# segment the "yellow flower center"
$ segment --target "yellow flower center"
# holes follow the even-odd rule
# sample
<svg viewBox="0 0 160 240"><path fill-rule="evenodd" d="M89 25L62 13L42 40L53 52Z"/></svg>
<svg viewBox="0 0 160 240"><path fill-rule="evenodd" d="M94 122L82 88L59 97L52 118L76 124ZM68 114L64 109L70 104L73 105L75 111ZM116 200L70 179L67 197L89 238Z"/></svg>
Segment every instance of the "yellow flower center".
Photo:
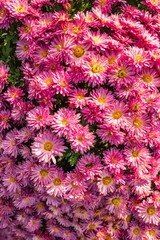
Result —
<svg viewBox="0 0 160 240"><path fill-rule="evenodd" d="M117 110L118 111L114 111L112 114L112 116L113 118L118 120L119 119L122 117L122 112Z"/></svg>
<svg viewBox="0 0 160 240"><path fill-rule="evenodd" d="M0 11L0 19L4 18L6 16L6 12L5 8L1 8Z"/></svg>
<svg viewBox="0 0 160 240"><path fill-rule="evenodd" d="M3 123L7 123L8 119L8 117L4 116L3 118L2 116L2 121Z"/></svg>
<svg viewBox="0 0 160 240"><path fill-rule="evenodd" d="M106 102L106 98L104 97L98 97L98 99L97 99L100 104L105 104Z"/></svg>
<svg viewBox="0 0 160 240"><path fill-rule="evenodd" d="M118 72L117 76L120 78L125 78L127 75L127 71L124 69L120 69Z"/></svg>
<svg viewBox="0 0 160 240"><path fill-rule="evenodd" d="M53 147L53 143L48 141L44 143L44 150L49 151L51 151Z"/></svg>
<svg viewBox="0 0 160 240"><path fill-rule="evenodd" d="M151 229L148 231L150 236L155 236L156 232L154 229Z"/></svg>
<svg viewBox="0 0 160 240"><path fill-rule="evenodd" d="M155 214L156 212L156 211L155 207L151 206L152 207L148 207L147 210L147 214L151 216Z"/></svg>
<svg viewBox="0 0 160 240"><path fill-rule="evenodd" d="M41 51L41 56L44 58L46 58L48 53L49 52L45 49Z"/></svg>
<svg viewBox="0 0 160 240"><path fill-rule="evenodd" d="M83 47L79 46L77 46L73 51L74 56L78 58L82 57L84 55L84 51L85 52Z"/></svg>
<svg viewBox="0 0 160 240"><path fill-rule="evenodd" d="M49 175L49 172L47 170L43 169L40 170L40 175L43 177L45 177Z"/></svg>
<svg viewBox="0 0 160 240"><path fill-rule="evenodd" d="M111 158L111 163L113 164L117 164L118 162L118 158L114 156Z"/></svg>
<svg viewBox="0 0 160 240"><path fill-rule="evenodd" d="M64 47L63 43L59 43L59 44L55 46L56 49L59 53L63 48Z"/></svg>
<svg viewBox="0 0 160 240"><path fill-rule="evenodd" d="M26 52L28 49L29 48L27 44L23 44L22 47L22 51Z"/></svg>
<svg viewBox="0 0 160 240"><path fill-rule="evenodd" d="M126 218L126 222L130 222L132 217L130 216L132 215L128 215Z"/></svg>
<svg viewBox="0 0 160 240"><path fill-rule="evenodd" d="M101 41L101 40L100 36L93 36L92 39L93 39L95 43L100 43Z"/></svg>
<svg viewBox="0 0 160 240"><path fill-rule="evenodd" d="M10 183L15 183L16 181L16 179L15 178L11 176L9 179L10 181Z"/></svg>
<svg viewBox="0 0 160 240"><path fill-rule="evenodd" d="M44 207L42 203L38 203L37 206L37 208L41 210L42 209L44 209Z"/></svg>
<svg viewBox="0 0 160 240"><path fill-rule="evenodd" d="M112 178L109 176L107 176L103 178L102 181L104 185L108 185L112 182Z"/></svg>
<svg viewBox="0 0 160 240"><path fill-rule="evenodd" d="M110 234L108 232L105 237L105 240L112 240L112 238Z"/></svg>
<svg viewBox="0 0 160 240"><path fill-rule="evenodd" d="M112 204L116 206L119 206L121 202L120 198L113 198L112 200Z"/></svg>
<svg viewBox="0 0 160 240"><path fill-rule="evenodd" d="M141 119L137 118L133 120L133 126L137 128L138 128L142 127L143 123Z"/></svg>
<svg viewBox="0 0 160 240"><path fill-rule="evenodd" d="M94 214L95 217L101 215L102 213L102 211L100 210L96 210Z"/></svg>
<svg viewBox="0 0 160 240"><path fill-rule="evenodd" d="M133 158L134 157L138 157L139 153L137 150L133 150L132 153Z"/></svg>
<svg viewBox="0 0 160 240"><path fill-rule="evenodd" d="M47 78L45 82L46 84L46 85L50 86L52 83L52 78Z"/></svg>
<svg viewBox="0 0 160 240"><path fill-rule="evenodd" d="M59 84L60 84L60 87L65 88L67 87L67 83L65 79L62 79Z"/></svg>
<svg viewBox="0 0 160 240"><path fill-rule="evenodd" d="M70 184L72 187L72 188L76 189L80 187L78 185L73 182L75 181L71 181Z"/></svg>
<svg viewBox="0 0 160 240"><path fill-rule="evenodd" d="M40 122L42 122L43 118L40 114L39 116L37 116L36 120Z"/></svg>
<svg viewBox="0 0 160 240"><path fill-rule="evenodd" d="M10 142L10 143L13 148L16 144L15 145L15 140L13 138Z"/></svg>
<svg viewBox="0 0 160 240"><path fill-rule="evenodd" d="M105 5L107 1L105 0L101 0L100 2L100 6L103 7Z"/></svg>
<svg viewBox="0 0 160 240"><path fill-rule="evenodd" d="M92 222L89 226L90 231L91 230L94 230L96 227L97 226L93 223Z"/></svg>
<svg viewBox="0 0 160 240"><path fill-rule="evenodd" d="M66 126L68 123L69 122L68 119L64 119L61 121L62 125Z"/></svg>
<svg viewBox="0 0 160 240"><path fill-rule="evenodd" d="M155 6L157 6L159 3L159 1L157 0L151 0L151 4Z"/></svg>
<svg viewBox="0 0 160 240"><path fill-rule="evenodd" d="M60 231L59 230L57 227L53 226L52 229L55 233Z"/></svg>
<svg viewBox="0 0 160 240"><path fill-rule="evenodd" d="M61 184L61 179L60 178L56 178L53 180L53 184L56 186L60 186Z"/></svg>
<svg viewBox="0 0 160 240"><path fill-rule="evenodd" d="M139 228L135 228L133 231L134 235L138 236L138 234L139 236L141 232Z"/></svg>
<svg viewBox="0 0 160 240"><path fill-rule="evenodd" d="M83 138L84 137L80 136L78 137L77 138L77 139L79 142L83 142Z"/></svg>
<svg viewBox="0 0 160 240"><path fill-rule="evenodd" d="M100 73L101 72L101 68L100 65L96 64L95 63L92 67L92 72L95 73Z"/></svg>
<svg viewBox="0 0 160 240"><path fill-rule="evenodd" d="M80 27L76 27L73 29L73 33L74 33L76 34L80 32Z"/></svg>
<svg viewBox="0 0 160 240"><path fill-rule="evenodd" d="M25 7L23 6L17 6L16 9L17 12L24 12L25 11Z"/></svg>
<svg viewBox="0 0 160 240"><path fill-rule="evenodd" d="M84 99L84 95L81 93L80 92L77 96L77 99L80 101Z"/></svg>
<svg viewBox="0 0 160 240"><path fill-rule="evenodd" d="M143 56L141 54L137 54L135 57L135 61L137 62L141 62L143 60Z"/></svg>
<svg viewBox="0 0 160 240"><path fill-rule="evenodd" d="M114 57L110 57L108 60L108 64L112 64L111 65L115 63L116 58Z"/></svg>
<svg viewBox="0 0 160 240"><path fill-rule="evenodd" d="M31 28L29 26L25 26L24 29L24 31L26 34L29 33Z"/></svg>
<svg viewBox="0 0 160 240"><path fill-rule="evenodd" d="M153 82L152 81L152 76L148 74L146 74L142 76L142 80L147 83Z"/></svg>

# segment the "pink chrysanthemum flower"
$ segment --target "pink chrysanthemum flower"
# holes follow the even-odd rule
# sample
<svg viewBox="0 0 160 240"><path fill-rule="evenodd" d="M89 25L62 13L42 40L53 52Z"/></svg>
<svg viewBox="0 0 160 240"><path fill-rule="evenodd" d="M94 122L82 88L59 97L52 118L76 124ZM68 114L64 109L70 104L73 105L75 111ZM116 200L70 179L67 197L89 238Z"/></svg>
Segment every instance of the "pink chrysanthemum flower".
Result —
<svg viewBox="0 0 160 240"><path fill-rule="evenodd" d="M38 190L41 190L49 184L52 180L55 169L53 166L47 167L49 166L35 165L31 170L30 177L33 182L35 186Z"/></svg>
<svg viewBox="0 0 160 240"><path fill-rule="evenodd" d="M92 132L89 131L88 126L84 126L84 127L79 124L77 124L76 129L73 129L71 133L70 131L69 137L68 135L67 138L70 143L72 149L77 152L80 151L82 154L88 150L92 147L93 147L95 141L95 137Z"/></svg>
<svg viewBox="0 0 160 240"><path fill-rule="evenodd" d="M124 140L124 138L125 134L119 130L120 129L112 126L107 126L107 124L102 124L104 125L99 125L100 128L96 131L98 135L101 139L103 143L109 142L113 145L119 146L117 145L122 144L123 144Z"/></svg>
<svg viewBox="0 0 160 240"><path fill-rule="evenodd" d="M82 42L83 43L78 43L74 45L72 51L70 55L71 59L71 63L73 62L79 64L77 65L84 63L86 57L89 53L90 44L85 44Z"/></svg>
<svg viewBox="0 0 160 240"><path fill-rule="evenodd" d="M32 154L38 158L40 162L47 163L51 160L56 164L56 161L55 156L62 156L64 151L66 150L66 148L63 144L63 140L57 137L48 130L44 131L45 132L40 133L35 137L34 142L32 145Z"/></svg>
<svg viewBox="0 0 160 240"><path fill-rule="evenodd" d="M144 231L143 238L145 240L159 240L160 238L160 228L159 230L158 226L152 225L148 226L146 226L145 233Z"/></svg>
<svg viewBox="0 0 160 240"><path fill-rule="evenodd" d="M76 169L81 172L81 173L85 175L86 179L94 179L95 175L100 175L102 171L102 165L100 161L99 157L93 154L84 154L79 160L77 164Z"/></svg>
<svg viewBox="0 0 160 240"><path fill-rule="evenodd" d="M5 66L0 60L0 73L1 71L0 80L0 93L2 91L6 83L7 84L8 84L8 80L7 79L9 76L9 67Z"/></svg>
<svg viewBox="0 0 160 240"><path fill-rule="evenodd" d="M20 87L10 86L12 87L8 88L7 92L5 92L4 96L7 101L11 104L15 104L19 102L22 96L24 96L24 94L21 88Z"/></svg>
<svg viewBox="0 0 160 240"><path fill-rule="evenodd" d="M26 194L21 196L20 196L15 199L14 201L14 205L19 209L24 209L28 207L32 207L36 202L36 198L33 196Z"/></svg>
<svg viewBox="0 0 160 240"><path fill-rule="evenodd" d="M105 170L100 174L100 177L98 177L97 182L98 189L101 194L105 196L106 195L111 192L114 192L115 190L115 183L113 178L112 175Z"/></svg>
<svg viewBox="0 0 160 240"><path fill-rule="evenodd" d="M2 147L4 151L4 152L2 153L7 154L13 157L17 157L19 149L18 144L16 137L18 132L17 129L13 129L15 130L12 130L6 134L5 138L2 142Z"/></svg>
<svg viewBox="0 0 160 240"><path fill-rule="evenodd" d="M114 102L112 105L105 109L105 117L104 115L105 120L104 120L106 125L110 125L114 127L120 127L125 128L125 127L128 123L128 117L127 110L128 110L127 108L123 102Z"/></svg>
<svg viewBox="0 0 160 240"><path fill-rule="evenodd" d="M115 64L118 59L119 59L120 55L120 51L116 52L118 51L112 50L108 50L104 52L105 57L107 58L109 67Z"/></svg>
<svg viewBox="0 0 160 240"><path fill-rule="evenodd" d="M48 55L49 57L48 48L46 46L42 45L38 46L36 46L34 50L34 54L33 56L35 64L43 64L41 63L46 64L48 61Z"/></svg>
<svg viewBox="0 0 160 240"><path fill-rule="evenodd" d="M123 157L122 153L117 149L112 148L109 150L104 152L103 156L103 160L107 168L108 169L114 174L118 173L122 172L120 171L125 169L124 155Z"/></svg>
<svg viewBox="0 0 160 240"><path fill-rule="evenodd" d="M95 105L95 104L90 102L90 103L87 104L89 105L84 106L81 111L82 115L86 121L86 122L90 124L94 124L95 122L102 123L103 119L102 116L103 116L102 112L103 113L100 108L100 107Z"/></svg>
<svg viewBox="0 0 160 240"><path fill-rule="evenodd" d="M51 44L49 49L49 53L53 58L58 59L61 61L65 60L67 63L70 58L70 55L72 51L73 46L75 45L75 39L69 35L62 35L58 36L55 36Z"/></svg>
<svg viewBox="0 0 160 240"><path fill-rule="evenodd" d="M25 40L21 40L17 41L16 51L16 55L19 60L24 61L28 58L30 57L31 52L32 48L29 42Z"/></svg>
<svg viewBox="0 0 160 240"><path fill-rule="evenodd" d="M106 76L107 62L106 58L103 56L92 54L86 59L85 64L83 64L83 70L86 78L85 81L86 81L91 85L94 87L94 86L99 85L106 82Z"/></svg>
<svg viewBox="0 0 160 240"><path fill-rule="evenodd" d="M141 240L143 235L143 227L137 223L135 222L136 223L132 223L132 224L127 231L129 239L134 240Z"/></svg>
<svg viewBox="0 0 160 240"><path fill-rule="evenodd" d="M157 13L160 9L160 0L145 0L141 2L143 3L142 4L146 5L146 6L150 8L148 9L151 9L153 11L157 11Z"/></svg>
<svg viewBox="0 0 160 240"><path fill-rule="evenodd" d="M150 90L154 90L158 87L160 87L160 78L157 72L153 69L147 69L149 68L145 69L141 72L143 73L140 73L138 78L139 78L140 87L142 84L142 88L143 87L146 89Z"/></svg>
<svg viewBox="0 0 160 240"><path fill-rule="evenodd" d="M102 88L99 88L95 90L90 93L90 102L100 107L100 109L103 109L107 107L110 107L114 101L114 97L113 97L112 93L105 89L101 87Z"/></svg>
<svg viewBox="0 0 160 240"><path fill-rule="evenodd" d="M106 199L106 209L110 211L109 212L114 214L116 215L123 214L124 211L125 213L126 209L126 198L125 200L124 196L120 195L114 195L110 196L107 196Z"/></svg>
<svg viewBox="0 0 160 240"><path fill-rule="evenodd" d="M9 122L10 118L10 111L8 110L4 110L6 111L1 111L0 114L0 130L8 129L10 126Z"/></svg>
<svg viewBox="0 0 160 240"><path fill-rule="evenodd" d="M31 217L28 222L26 226L25 226L28 231L30 232L34 232L34 231L39 229L41 225L41 219L39 218L40 219L33 217Z"/></svg>
<svg viewBox="0 0 160 240"><path fill-rule="evenodd" d="M24 127L20 129L17 133L16 139L17 139L19 143L26 142L28 142L30 138L31 139L33 136L33 132L30 128L26 127Z"/></svg>
<svg viewBox="0 0 160 240"><path fill-rule="evenodd" d="M24 186L22 187L27 186L28 182L30 178L30 174L33 166L34 166L34 161L31 157L30 159L25 161L18 165L17 174L17 178L18 180L21 184L22 185Z"/></svg>
<svg viewBox="0 0 160 240"><path fill-rule="evenodd" d="M84 37L84 41L89 43L90 45L91 43L92 48L97 51L102 51L104 52L108 45L107 44L107 35L105 33L101 34L100 31L95 32L89 31L88 31L86 35Z"/></svg>
<svg viewBox="0 0 160 240"><path fill-rule="evenodd" d="M42 72L41 72L34 76L36 82L38 82L38 86L42 89L40 90L50 90L50 92L53 86L53 73L50 71L44 71Z"/></svg>
<svg viewBox="0 0 160 240"><path fill-rule="evenodd" d="M50 195L55 196L53 197L59 196L57 197L62 197L64 193L64 185L65 175L62 170L63 169L58 168L60 169L55 169L53 176L50 182L46 187L47 189L47 193Z"/></svg>
<svg viewBox="0 0 160 240"><path fill-rule="evenodd" d="M15 173L11 173L13 172L6 174L5 174L2 179L3 184L11 194L12 193L20 192L21 188L20 187L19 181L18 183Z"/></svg>
<svg viewBox="0 0 160 240"><path fill-rule="evenodd" d="M128 86L128 85L132 84L135 78L134 79L135 73L134 68L132 66L128 66L125 62L123 63L119 61L111 67L110 72L108 74L108 78L109 78L108 82L114 87Z"/></svg>
<svg viewBox="0 0 160 240"><path fill-rule="evenodd" d="M5 2L3 1L1 1L0 6L0 29L8 29L10 25L13 21L12 17L11 17L9 12L5 6L4 7Z"/></svg>
<svg viewBox="0 0 160 240"><path fill-rule="evenodd" d="M69 72L62 71L58 71L60 72L56 72L53 76L53 88L57 94L62 94L64 96L68 95L71 89L70 77L68 73Z"/></svg>
<svg viewBox="0 0 160 240"><path fill-rule="evenodd" d="M87 105L89 99L86 95L88 91L86 89L82 89L78 88L79 89L75 89L71 91L70 92L69 100L70 106L72 106L78 108L78 107L82 109L85 105Z"/></svg>
<svg viewBox="0 0 160 240"><path fill-rule="evenodd" d="M139 217L141 219L146 223L149 224L159 225L160 221L160 211L156 206L155 208L154 204L151 204L146 201L143 202L137 206L136 205L136 210Z"/></svg>
<svg viewBox="0 0 160 240"><path fill-rule="evenodd" d="M67 136L70 131L74 129L75 129L78 124L80 120L80 114L76 114L75 110L70 110L66 108L62 109L61 108L58 112L53 115L53 119L52 124L53 132L54 132L59 136Z"/></svg>
<svg viewBox="0 0 160 240"><path fill-rule="evenodd" d="M45 127L51 124L52 118L52 116L50 114L49 108L47 107L44 108L39 106L40 107L37 107L28 112L27 115L26 119L28 127L30 127L32 129L39 129L43 127Z"/></svg>
<svg viewBox="0 0 160 240"><path fill-rule="evenodd" d="M29 10L28 1L26 0L7 0L5 4L5 5L9 12L11 16L17 19L20 19L24 17L28 14L29 14Z"/></svg>

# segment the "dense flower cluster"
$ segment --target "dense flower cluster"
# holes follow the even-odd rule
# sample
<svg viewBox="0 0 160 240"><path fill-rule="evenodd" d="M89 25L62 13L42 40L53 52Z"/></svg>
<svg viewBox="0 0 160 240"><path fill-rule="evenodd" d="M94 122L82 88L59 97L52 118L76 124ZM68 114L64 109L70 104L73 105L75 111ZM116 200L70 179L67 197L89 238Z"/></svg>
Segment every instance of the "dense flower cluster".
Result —
<svg viewBox="0 0 160 240"><path fill-rule="evenodd" d="M16 56L21 62L21 77L24 81L24 86L14 86L9 83L10 68L0 61L0 171L1 175L0 188L0 239L17 240L49 240L53 239L76 240L156 240L160 239L160 123L160 96L159 92L160 82L160 2L149 0L142 2L149 9L141 11L119 0L96 0L91 11L86 13L78 12L72 19L67 11L51 12L41 12L44 4L53 5L49 0L33 0L29 2L25 0L0 0L0 28L8 29L15 20L20 22L18 29L19 39L16 46ZM67 170L67 154L78 156L78 161L74 169ZM69 9L71 5L67 1L57 0L65 9ZM111 10L117 3L120 8L120 14L113 14Z"/></svg>

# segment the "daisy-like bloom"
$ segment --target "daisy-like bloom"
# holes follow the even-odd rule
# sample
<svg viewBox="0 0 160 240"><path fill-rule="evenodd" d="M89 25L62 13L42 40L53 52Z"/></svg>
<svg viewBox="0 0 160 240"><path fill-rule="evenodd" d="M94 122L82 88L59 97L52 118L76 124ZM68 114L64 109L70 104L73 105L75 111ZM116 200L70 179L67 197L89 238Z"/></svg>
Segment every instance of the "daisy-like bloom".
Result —
<svg viewBox="0 0 160 240"><path fill-rule="evenodd" d="M27 186L28 182L30 179L30 175L31 171L34 166L35 163L33 159L31 158L28 160L24 161L20 164L18 165L17 172L17 178L18 180L21 184L22 185L24 186L22 187Z"/></svg>
<svg viewBox="0 0 160 240"><path fill-rule="evenodd" d="M131 114L142 114L146 112L146 105L144 105L143 101L139 98L137 97L136 99L136 97L132 99L128 102L128 107L131 112Z"/></svg>
<svg viewBox="0 0 160 240"><path fill-rule="evenodd" d="M24 127L20 129L17 133L16 139L17 139L19 143L25 142L29 142L27 141L33 137L33 132L30 128L26 127Z"/></svg>
<svg viewBox="0 0 160 240"><path fill-rule="evenodd" d="M16 138L18 132L17 129L14 129L12 130L6 134L5 138L2 142L2 147L4 151L3 154L7 154L13 157L17 157L19 149L18 142Z"/></svg>
<svg viewBox="0 0 160 240"><path fill-rule="evenodd" d="M74 45L72 51L70 55L71 59L71 62L73 62L73 61L79 65L80 64L84 63L86 57L89 53L90 44L85 44L82 42L83 43L76 42L78 43Z"/></svg>
<svg viewBox="0 0 160 240"><path fill-rule="evenodd" d="M103 143L109 142L113 145L119 146L118 145L123 143L124 142L124 138L125 134L119 130L120 129L112 126L108 126L105 124L102 125L99 125L99 128L101 128L96 130L98 131L96 131L98 135L101 139Z"/></svg>
<svg viewBox="0 0 160 240"><path fill-rule="evenodd" d="M85 95L88 93L87 89L83 89L79 88L78 89L74 89L71 91L70 92L69 100L70 106L71 106L78 108L78 106L81 110L85 105L87 105L89 99L90 98Z"/></svg>
<svg viewBox="0 0 160 240"><path fill-rule="evenodd" d="M59 36L55 36L53 39L49 48L49 54L55 59L59 59L59 61L63 61L64 60L65 62L69 62L70 58L70 53L71 55L73 47L75 44L75 39L69 35L61 35Z"/></svg>
<svg viewBox="0 0 160 240"><path fill-rule="evenodd" d="M131 62L136 68L137 70L141 70L144 67L149 67L151 63L150 55L149 54L147 50L146 52L143 48L139 48L134 46L135 47L131 47L125 51L126 57L127 55L127 61Z"/></svg>
<svg viewBox="0 0 160 240"><path fill-rule="evenodd" d="M22 195L18 197L14 200L14 205L19 209L25 209L25 208L33 206L36 202L36 197L33 197L35 196L24 194L26 195Z"/></svg>
<svg viewBox="0 0 160 240"><path fill-rule="evenodd" d="M20 187L19 181L18 183L17 178L15 174L16 173L11 173L13 172L6 174L5 174L2 179L3 184L11 194L12 193L20 192L21 188Z"/></svg>
<svg viewBox="0 0 160 240"><path fill-rule="evenodd" d="M28 14L29 14L30 11L29 10L28 1L26 0L8 0L5 2L5 6L9 12L11 16L17 19L20 19L24 17Z"/></svg>
<svg viewBox="0 0 160 240"><path fill-rule="evenodd" d="M10 127L9 121L10 119L10 111L8 110L4 110L6 111L1 111L0 114L0 130L7 129Z"/></svg>
<svg viewBox="0 0 160 240"><path fill-rule="evenodd" d="M41 225L41 219L39 218L31 217L28 222L26 226L24 227L30 232L34 232L34 231L39 229Z"/></svg>
<svg viewBox="0 0 160 240"><path fill-rule="evenodd" d="M33 56L35 64L39 64L46 63L48 62L48 58L49 54L48 53L48 48L45 46L43 45L39 45L41 46L36 46L34 50L34 54Z"/></svg>
<svg viewBox="0 0 160 240"><path fill-rule="evenodd" d="M112 93L105 89L101 87L102 88L99 88L95 90L93 90L90 94L90 99L89 101L94 104L100 107L100 109L103 109L107 107L110 107L114 101L114 97L113 97Z"/></svg>
<svg viewBox="0 0 160 240"><path fill-rule="evenodd" d="M106 78L107 62L106 58L103 56L92 54L90 56L86 58L85 64L83 64L83 68L84 74L86 78L85 81L86 81L91 85L94 87L94 86L99 85L106 82Z"/></svg>
<svg viewBox="0 0 160 240"><path fill-rule="evenodd" d="M31 47L29 42L25 40L21 40L17 41L16 51L16 55L19 60L24 61L28 58L29 58L29 57L31 53L32 47Z"/></svg>
<svg viewBox="0 0 160 240"><path fill-rule="evenodd" d="M127 231L129 238L129 239L134 240L142 240L143 232L143 228L140 224L135 222L136 223L132 223L130 227L129 227Z"/></svg>
<svg viewBox="0 0 160 240"><path fill-rule="evenodd" d="M96 231L98 229L102 228L102 221L96 220L91 220L86 223L83 224L85 225L81 227L83 227L83 231Z"/></svg>
<svg viewBox="0 0 160 240"><path fill-rule="evenodd" d="M0 93L2 91L6 83L7 84L8 84L8 80L7 79L9 76L9 67L8 67L5 65L0 61L0 73L1 71L0 80Z"/></svg>
<svg viewBox="0 0 160 240"><path fill-rule="evenodd" d="M67 139L70 143L71 147L74 151L82 153L82 154L88 150L92 147L93 147L95 141L95 137L91 131L90 133L88 126L82 126L79 124L77 124L76 129L73 129L72 132L71 131L68 137L67 135Z"/></svg>
<svg viewBox="0 0 160 240"><path fill-rule="evenodd" d="M56 161L55 156L62 156L64 151L66 150L66 147L64 145L63 140L57 137L48 130L41 132L35 138L31 148L32 148L32 151L33 155L37 157L39 161L39 162L48 163L52 158L52 160L56 165Z"/></svg>
<svg viewBox="0 0 160 240"><path fill-rule="evenodd" d="M73 211L75 217L79 218L83 220L87 220L90 219L89 213L88 212L86 208L84 207L86 206L80 205L80 207L78 203L78 206L76 205Z"/></svg>
<svg viewBox="0 0 160 240"><path fill-rule="evenodd" d="M111 196L107 196L106 199L106 209L110 211L109 212L114 214L116 215L123 214L126 210L126 198L125 200L124 196L120 195L109 195Z"/></svg>
<svg viewBox="0 0 160 240"><path fill-rule="evenodd" d="M121 152L117 149L111 148L110 150L106 151L104 151L103 158L103 162L104 160L106 167L107 165L107 169L108 169L114 174L119 173L122 171L120 170L125 170L125 166L124 157Z"/></svg>
<svg viewBox="0 0 160 240"><path fill-rule="evenodd" d="M1 2L0 5L0 29L8 29L10 25L13 21L12 16L11 18L10 14L7 9L4 5L5 2Z"/></svg>
<svg viewBox="0 0 160 240"><path fill-rule="evenodd" d="M117 63L111 66L109 73L107 73L109 79L108 81L111 86L116 87L127 86L133 83L135 78L135 72L133 67L132 66L128 66L125 62L123 64L120 60L119 62L115 62Z"/></svg>
<svg viewBox="0 0 160 240"><path fill-rule="evenodd" d="M104 195L104 196L107 195L107 194L115 191L115 185L114 180L111 174L109 173L105 170L103 170L103 171L100 175L100 177L98 177L97 182L98 189L100 193Z"/></svg>
<svg viewBox="0 0 160 240"><path fill-rule="evenodd" d="M150 8L148 9L151 9L153 11L157 11L157 13L160 9L160 0L145 0L141 2L143 3L142 4L146 5L146 6Z"/></svg>
<svg viewBox="0 0 160 240"><path fill-rule="evenodd" d="M33 109L27 113L26 122L27 120L27 126L31 128L32 129L39 129L43 127L45 127L51 124L52 119L52 115L51 117L49 109L50 108L46 107L45 108L40 106L38 107L37 107Z"/></svg>
<svg viewBox="0 0 160 240"><path fill-rule="evenodd" d="M129 135L134 136L141 138L145 136L147 131L148 133L150 130L149 121L149 117L145 114L141 114L143 115L138 116L140 115L136 116L136 115L132 117L131 118L126 127L127 130Z"/></svg>
<svg viewBox="0 0 160 240"><path fill-rule="evenodd" d="M119 52L117 48L117 51L113 50L108 50L104 52L105 57L107 58L109 67L115 64L118 59L119 59L120 55L120 49Z"/></svg>
<svg viewBox="0 0 160 240"><path fill-rule="evenodd" d="M147 202L148 201L143 201L142 203L137 206L136 205L136 210L139 217L141 219L146 223L150 224L159 225L160 221L160 211L157 207L153 206L155 205Z"/></svg>
<svg viewBox="0 0 160 240"><path fill-rule="evenodd" d="M5 98L9 103L14 105L15 104L19 102L22 96L24 96L24 94L21 88L20 87L10 86L12 87L8 88L7 92L5 92L4 96Z"/></svg>
<svg viewBox="0 0 160 240"><path fill-rule="evenodd" d="M84 41L89 43L90 45L91 43L92 49L95 49L97 51L102 51L104 52L107 47L107 35L105 33L101 34L100 31L95 32L91 31L88 31L84 37Z"/></svg>
<svg viewBox="0 0 160 240"><path fill-rule="evenodd" d="M100 175L102 171L102 165L100 161L100 158L97 156L93 154L84 154L79 160L76 166L76 169L81 172L81 173L85 175L86 179L94 179L95 174L96 175Z"/></svg>
<svg viewBox="0 0 160 240"><path fill-rule="evenodd" d="M73 171L75 172L68 173L64 181L65 198L69 200L76 200L80 201L84 199L86 190L87 188L86 182L84 178L84 175L82 174L78 171Z"/></svg>
<svg viewBox="0 0 160 240"><path fill-rule="evenodd" d="M77 126L80 120L80 114L76 114L75 110L69 110L71 109L63 108L65 109L60 109L58 112L53 115L52 125L53 131L54 132L59 136L67 136L71 130L75 129Z"/></svg>
<svg viewBox="0 0 160 240"><path fill-rule="evenodd" d="M43 72L38 73L40 74L35 75L35 81L38 81L38 84L42 90L50 90L50 92L53 85L53 73L50 71L45 71Z"/></svg>
<svg viewBox="0 0 160 240"><path fill-rule="evenodd" d="M40 190L47 186L52 180L55 169L53 166L47 167L49 166L36 165L32 167L30 175L30 178L33 182L35 186L38 190Z"/></svg>
<svg viewBox="0 0 160 240"><path fill-rule="evenodd" d="M105 113L104 120L105 124L112 125L110 126L116 127L120 127L125 128L125 127L128 123L128 117L127 110L128 110L124 103L122 102L114 102L112 105L105 109Z"/></svg>
<svg viewBox="0 0 160 240"><path fill-rule="evenodd" d="M20 27L18 27L19 35L21 40L25 40L27 41L31 40L33 36L32 37L33 33L33 28L35 24L35 23L34 19L31 18L30 20L27 16L27 18L24 18L22 21L23 25Z"/></svg>
<svg viewBox="0 0 160 240"><path fill-rule="evenodd" d="M53 75L53 88L58 95L59 93L63 95L64 96L68 95L71 89L71 85L70 80L71 82L70 78L69 73L64 71L64 70L57 72L54 74Z"/></svg>
<svg viewBox="0 0 160 240"><path fill-rule="evenodd" d="M102 123L103 119L103 114L100 108L100 106L97 106L93 103L89 102L86 106L83 107L81 111L82 115L88 124L94 124L95 122Z"/></svg>
<svg viewBox="0 0 160 240"><path fill-rule="evenodd" d="M158 226L152 225L148 226L146 226L143 236L143 240L159 240L160 238L160 228L159 230Z"/></svg>
<svg viewBox="0 0 160 240"><path fill-rule="evenodd" d="M143 73L140 73L138 78L139 78L140 85L146 89L150 90L154 90L158 87L160 87L160 78L157 72L153 69L145 68L147 69L143 69L142 72Z"/></svg>
<svg viewBox="0 0 160 240"><path fill-rule="evenodd" d="M55 169L53 176L50 182L46 187L47 189L47 193L50 195L55 196L53 197L59 196L57 197L62 197L64 193L64 185L65 175L62 170L63 169L58 168L60 169Z"/></svg>

